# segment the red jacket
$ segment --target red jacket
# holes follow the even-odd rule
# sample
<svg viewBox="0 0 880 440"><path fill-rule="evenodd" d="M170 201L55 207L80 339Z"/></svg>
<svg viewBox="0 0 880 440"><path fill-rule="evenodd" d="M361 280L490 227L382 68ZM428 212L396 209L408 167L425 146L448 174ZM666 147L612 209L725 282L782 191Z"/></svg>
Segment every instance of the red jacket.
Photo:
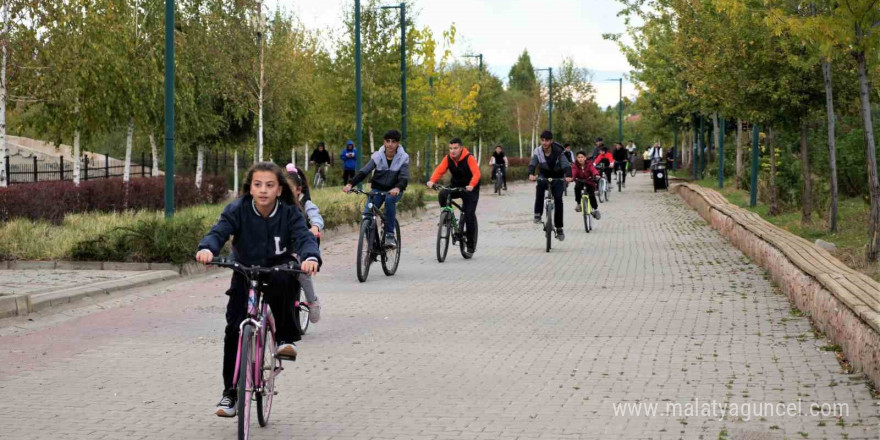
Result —
<svg viewBox="0 0 880 440"><path fill-rule="evenodd" d="M606 152L606 153L598 155L593 163L595 165L599 164L603 159L607 159L608 160L609 166L614 164L613 154Z"/></svg>
<svg viewBox="0 0 880 440"><path fill-rule="evenodd" d="M586 160L583 169L577 163L577 162L572 165L572 179L581 179L585 180L588 185L595 187L596 183L593 177L598 176L599 172L592 163Z"/></svg>

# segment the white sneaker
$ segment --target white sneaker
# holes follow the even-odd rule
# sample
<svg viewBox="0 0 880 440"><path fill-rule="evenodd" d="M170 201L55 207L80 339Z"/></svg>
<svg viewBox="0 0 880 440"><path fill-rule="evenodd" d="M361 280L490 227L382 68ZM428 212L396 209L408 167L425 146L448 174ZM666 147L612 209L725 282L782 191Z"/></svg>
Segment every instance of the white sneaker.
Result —
<svg viewBox="0 0 880 440"><path fill-rule="evenodd" d="M232 417L236 416L236 396L234 392L229 393L225 392L220 402L216 405L215 414L221 417Z"/></svg>
<svg viewBox="0 0 880 440"><path fill-rule="evenodd" d="M297 349L294 343L281 343L278 347L276 353L277 357L282 359L289 360L296 360L297 354Z"/></svg>
<svg viewBox="0 0 880 440"><path fill-rule="evenodd" d="M312 323L316 323L320 321L321 305L318 299L315 301L308 304L309 310L309 321Z"/></svg>

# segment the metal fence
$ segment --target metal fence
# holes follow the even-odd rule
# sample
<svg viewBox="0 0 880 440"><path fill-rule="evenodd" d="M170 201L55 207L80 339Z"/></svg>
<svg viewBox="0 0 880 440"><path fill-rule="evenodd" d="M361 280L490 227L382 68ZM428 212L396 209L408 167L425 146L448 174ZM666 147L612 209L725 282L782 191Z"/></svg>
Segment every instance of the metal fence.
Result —
<svg viewBox="0 0 880 440"><path fill-rule="evenodd" d="M74 164L70 161L60 157L57 162L38 161L37 157L33 157L33 163L23 163L11 164L10 158L6 156L6 172L9 184L36 183L34 182L73 180L74 172ZM109 155L105 155L105 160L101 162L91 161L88 156L84 156L80 171L80 180L87 180L123 177L124 173L124 163L115 159L112 166ZM142 154L140 163L131 163L130 174L134 177L145 177L151 175L153 167L152 158L148 164L146 154Z"/></svg>

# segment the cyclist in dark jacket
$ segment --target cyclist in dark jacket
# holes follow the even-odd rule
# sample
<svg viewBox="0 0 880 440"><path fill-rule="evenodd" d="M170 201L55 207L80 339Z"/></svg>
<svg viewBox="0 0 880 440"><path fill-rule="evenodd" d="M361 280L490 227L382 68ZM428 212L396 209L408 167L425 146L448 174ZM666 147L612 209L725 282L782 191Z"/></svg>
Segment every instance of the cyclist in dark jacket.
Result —
<svg viewBox="0 0 880 440"><path fill-rule="evenodd" d="M628 161L628 155L627 151L620 142L616 142L612 154L614 161L614 167L613 169L615 173L618 169L622 170L622 182L625 183L626 177L626 165Z"/></svg>
<svg viewBox="0 0 880 440"><path fill-rule="evenodd" d="M557 237L561 242L565 238L563 230L563 194L566 183L571 182L572 166L565 156L563 146L554 142L552 134L549 130L545 130L540 137L542 145L534 150L529 166L529 178L532 182L537 180L536 171L539 177L553 179L551 190L555 205L554 222L557 228ZM534 217L535 223L540 223L543 212L543 202L544 192L547 188L549 183L545 180L537 183L534 210Z"/></svg>

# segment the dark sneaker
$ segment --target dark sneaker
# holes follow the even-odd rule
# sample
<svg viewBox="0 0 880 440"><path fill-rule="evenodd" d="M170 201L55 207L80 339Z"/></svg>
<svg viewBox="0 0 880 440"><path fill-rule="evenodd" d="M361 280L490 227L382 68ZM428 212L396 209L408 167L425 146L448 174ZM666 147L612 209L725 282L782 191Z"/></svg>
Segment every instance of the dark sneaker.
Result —
<svg viewBox="0 0 880 440"><path fill-rule="evenodd" d="M287 343L283 342L278 345L276 353L277 357L284 360L288 360L295 361L297 356L297 349L294 343Z"/></svg>
<svg viewBox="0 0 880 440"><path fill-rule="evenodd" d="M581 212L582 210L580 206L581 205L576 205L575 208L575 212Z"/></svg>
<svg viewBox="0 0 880 440"><path fill-rule="evenodd" d="M540 215L535 215L534 218L534 223L538 224L542 223L542 219Z"/></svg>
<svg viewBox="0 0 880 440"><path fill-rule="evenodd" d="M601 215L599 211L598 210L594 210L592 214L595 219L598 220L601 218Z"/></svg>
<svg viewBox="0 0 880 440"><path fill-rule="evenodd" d="M386 248L390 248L392 249L397 247L397 243L394 235L392 234L387 234L385 238L385 246Z"/></svg>
<svg viewBox="0 0 880 440"><path fill-rule="evenodd" d="M223 392L223 396L220 401L216 406L215 413L217 416L224 417L236 417L236 394L235 390L228 390Z"/></svg>
<svg viewBox="0 0 880 440"><path fill-rule="evenodd" d="M557 239L560 241L564 241L565 237L565 236L564 232L562 228L558 228L556 229L557 235Z"/></svg>

